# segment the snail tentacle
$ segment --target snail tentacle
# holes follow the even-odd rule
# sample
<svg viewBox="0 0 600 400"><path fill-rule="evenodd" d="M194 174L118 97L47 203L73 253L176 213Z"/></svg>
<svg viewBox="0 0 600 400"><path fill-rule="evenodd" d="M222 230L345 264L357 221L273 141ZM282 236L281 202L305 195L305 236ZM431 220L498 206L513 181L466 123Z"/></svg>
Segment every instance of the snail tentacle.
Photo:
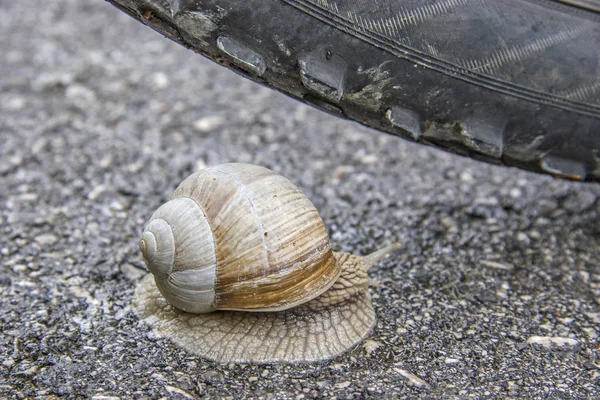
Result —
<svg viewBox="0 0 600 400"><path fill-rule="evenodd" d="M362 257L364 262L368 269L372 268L376 263L388 255L393 251L402 248L402 243L399 241L391 244L385 247L367 255Z"/></svg>

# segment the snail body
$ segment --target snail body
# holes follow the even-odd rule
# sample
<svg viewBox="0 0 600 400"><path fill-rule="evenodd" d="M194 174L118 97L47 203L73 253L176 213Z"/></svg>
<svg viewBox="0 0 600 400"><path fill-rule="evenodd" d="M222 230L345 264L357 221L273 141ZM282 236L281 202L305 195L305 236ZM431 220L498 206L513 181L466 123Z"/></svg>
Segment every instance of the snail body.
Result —
<svg viewBox="0 0 600 400"><path fill-rule="evenodd" d="M139 315L151 323L156 331L196 354L222 362L309 361L330 358L343 352L365 338L376 321L368 291L368 269L379 259L397 246L392 246L365 258L345 253L334 253L323 222L313 204L297 187L284 177L266 168L245 164L223 164L196 172L182 182L169 200L153 214L138 244L151 275L144 279L136 292L134 303Z"/></svg>

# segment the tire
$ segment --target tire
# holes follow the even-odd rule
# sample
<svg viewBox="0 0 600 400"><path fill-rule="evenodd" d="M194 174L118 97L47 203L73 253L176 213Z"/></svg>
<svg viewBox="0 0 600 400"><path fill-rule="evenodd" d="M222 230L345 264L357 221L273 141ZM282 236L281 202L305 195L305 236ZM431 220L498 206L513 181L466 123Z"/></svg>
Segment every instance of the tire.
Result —
<svg viewBox="0 0 600 400"><path fill-rule="evenodd" d="M112 4L169 38L247 77L335 115L351 119L376 129L488 162L507 165L576 180L600 181L600 2L596 0L581 1L519 0L441 0L437 1L393 0L369 0L342 1L338 0L109 0Z"/></svg>

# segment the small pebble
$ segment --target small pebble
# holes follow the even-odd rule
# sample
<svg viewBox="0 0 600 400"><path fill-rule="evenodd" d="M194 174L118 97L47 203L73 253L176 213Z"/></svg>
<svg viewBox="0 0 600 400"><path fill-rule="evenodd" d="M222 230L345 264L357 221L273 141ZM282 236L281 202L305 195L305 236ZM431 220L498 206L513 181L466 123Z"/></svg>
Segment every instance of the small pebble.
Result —
<svg viewBox="0 0 600 400"><path fill-rule="evenodd" d="M377 155L373 154L369 154L362 157L361 156L360 162L363 164L370 165L375 164L379 161L379 157Z"/></svg>
<svg viewBox="0 0 600 400"><path fill-rule="evenodd" d="M195 121L193 125L196 130L201 132L206 133L213 131L220 127L225 122L224 117L217 115L210 116L204 117Z"/></svg>
<svg viewBox="0 0 600 400"><path fill-rule="evenodd" d="M106 169L110 167L112 165L113 161L113 159L111 155L106 155L100 160L99 164L102 168Z"/></svg>
<svg viewBox="0 0 600 400"><path fill-rule="evenodd" d="M530 240L526 233L520 232L517 235L517 239L518 241L523 243L527 245L528 244L530 243Z"/></svg>
<svg viewBox="0 0 600 400"><path fill-rule="evenodd" d="M194 396L190 394L183 390L173 386L165 385L165 389L172 395L180 395L186 398L190 398L191 399L195 398Z"/></svg>
<svg viewBox="0 0 600 400"><path fill-rule="evenodd" d="M486 260L482 260L480 263L489 268L495 269L506 270L513 270L514 268L515 267L511 264L507 263L502 263L494 261Z"/></svg>
<svg viewBox="0 0 600 400"><path fill-rule="evenodd" d="M600 313L593 313L589 312L584 314L593 322L597 324L600 324Z"/></svg>
<svg viewBox="0 0 600 400"><path fill-rule="evenodd" d="M103 193L107 190L106 186L102 184L96 186L88 193L87 198L90 200L94 201L98 199L101 195Z"/></svg>
<svg viewBox="0 0 600 400"><path fill-rule="evenodd" d="M363 347L368 355L372 355L373 352L378 348L382 346L383 345L379 342L372 340L365 340L363 344Z"/></svg>
<svg viewBox="0 0 600 400"><path fill-rule="evenodd" d="M455 358L446 357L444 360L445 364L450 365L455 365L459 363L462 360Z"/></svg>
<svg viewBox="0 0 600 400"><path fill-rule="evenodd" d="M16 375L21 376L25 376L30 377L36 375L39 369L39 367L37 366L31 366L31 367L23 371L21 371L15 374Z"/></svg>
<svg viewBox="0 0 600 400"><path fill-rule="evenodd" d="M163 89L169 86L169 79L167 75L165 73L161 72L157 72L153 74L152 79L154 86L159 89Z"/></svg>
<svg viewBox="0 0 600 400"><path fill-rule="evenodd" d="M571 338L560 337L540 336L531 336L526 342L533 345L538 345L544 348L549 349L563 349L575 347L579 345L579 341Z"/></svg>
<svg viewBox="0 0 600 400"><path fill-rule="evenodd" d="M595 340L598 336L598 332L595 328L589 327L584 327L582 328L581 328L586 334L590 340Z"/></svg>
<svg viewBox="0 0 600 400"><path fill-rule="evenodd" d="M93 90L85 86L78 84L74 84L68 86L65 93L65 97L73 102L74 105L81 106L87 105L92 103L96 101L96 96Z"/></svg>
<svg viewBox="0 0 600 400"><path fill-rule="evenodd" d="M17 111L22 109L25 107L26 103L25 99L21 97L14 97L8 101L7 105L7 109Z"/></svg>
<svg viewBox="0 0 600 400"><path fill-rule="evenodd" d="M323 380L325 381L320 381L316 382L317 387L318 387L321 389L326 389L332 386L332 382L328 380Z"/></svg>
<svg viewBox="0 0 600 400"><path fill-rule="evenodd" d="M335 387L338 389L343 389L348 387L352 384L351 383L350 381L344 381L346 382L341 382L336 384Z"/></svg>
<svg viewBox="0 0 600 400"><path fill-rule="evenodd" d="M469 171L465 171L460 174L460 180L464 182L469 182L473 181L473 176Z"/></svg>
<svg viewBox="0 0 600 400"><path fill-rule="evenodd" d="M221 373L217 371L208 371L200 375L200 378L205 382L214 386L219 384L223 382L224 380L224 375Z"/></svg>
<svg viewBox="0 0 600 400"><path fill-rule="evenodd" d="M58 239L55 235L50 233L46 233L35 237L35 240L39 245L44 246L49 246L55 244L58 240Z"/></svg>
<svg viewBox="0 0 600 400"><path fill-rule="evenodd" d="M518 188L512 188L509 193L511 197L517 199L515 198L520 198L523 194L522 190Z"/></svg>
<svg viewBox="0 0 600 400"><path fill-rule="evenodd" d="M202 159L198 159L196 162L195 167L196 171L201 170L207 167L207 166L206 162Z"/></svg>
<svg viewBox="0 0 600 400"><path fill-rule="evenodd" d="M425 381L416 375L404 369L398 368L394 368L395 373L396 372L406 379L408 385L420 388L428 388L430 385Z"/></svg>

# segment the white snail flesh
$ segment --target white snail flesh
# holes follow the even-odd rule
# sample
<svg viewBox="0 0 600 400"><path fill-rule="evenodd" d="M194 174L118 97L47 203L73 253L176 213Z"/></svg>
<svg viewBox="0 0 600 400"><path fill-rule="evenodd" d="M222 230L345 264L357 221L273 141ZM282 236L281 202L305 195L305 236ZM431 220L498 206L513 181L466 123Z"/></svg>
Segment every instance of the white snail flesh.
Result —
<svg viewBox="0 0 600 400"><path fill-rule="evenodd" d="M219 362L290 362L313 361L331 358L344 352L359 342L369 333L375 322L375 315L368 291L368 269L379 259L398 246L394 245L366 257L333 252L325 227L315 207L305 195L287 179L266 168L245 164L223 164L196 172L181 183L168 201L153 214L140 239L140 249L150 273L140 284L134 298L134 307L139 315L150 324L159 335L168 337L188 351Z"/></svg>

